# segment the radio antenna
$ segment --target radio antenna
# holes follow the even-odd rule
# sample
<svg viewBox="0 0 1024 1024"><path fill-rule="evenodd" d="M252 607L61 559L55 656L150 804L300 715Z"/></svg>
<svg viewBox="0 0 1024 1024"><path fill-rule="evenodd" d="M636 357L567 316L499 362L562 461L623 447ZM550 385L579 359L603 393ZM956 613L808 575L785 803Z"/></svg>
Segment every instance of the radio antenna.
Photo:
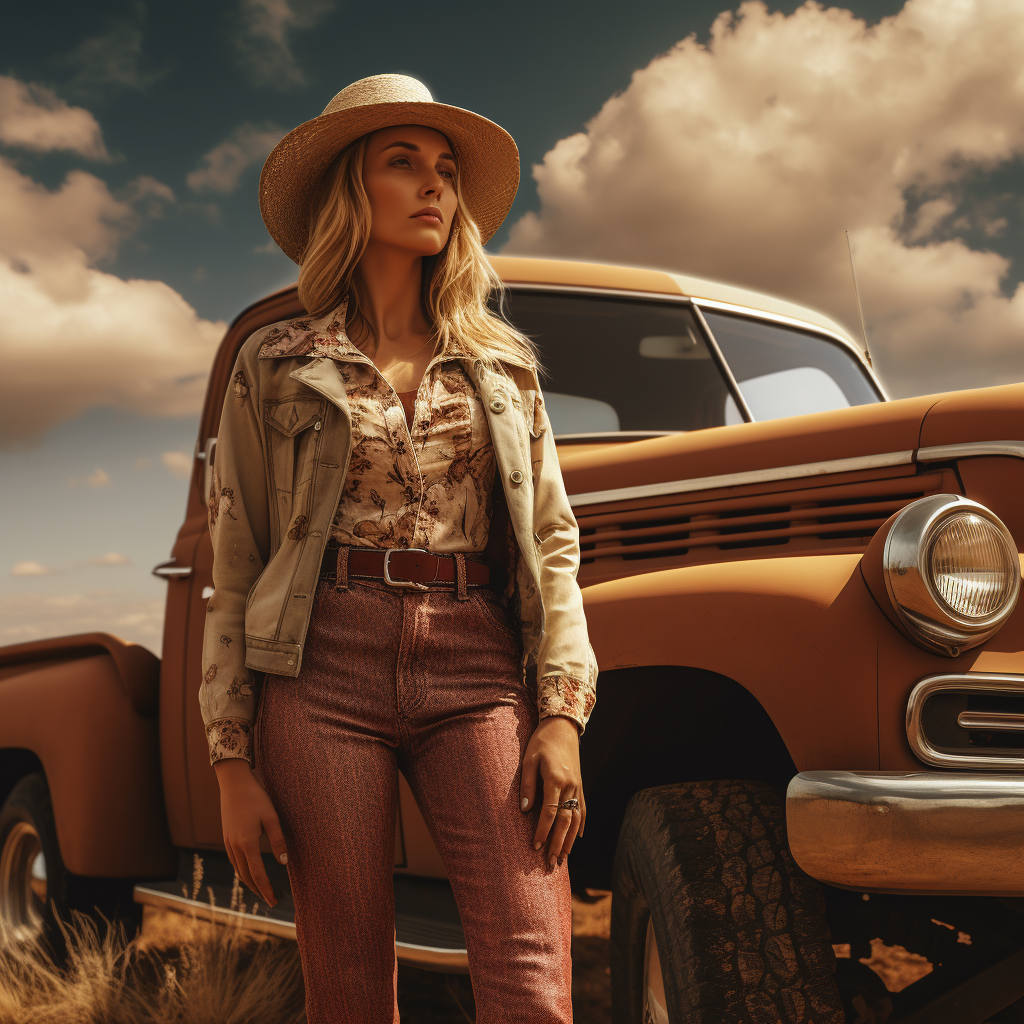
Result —
<svg viewBox="0 0 1024 1024"><path fill-rule="evenodd" d="M852 276L864 343L864 351L866 360L869 366L873 366L869 349L868 340L862 306L859 291L854 265L851 243L848 230L845 230Z"/></svg>

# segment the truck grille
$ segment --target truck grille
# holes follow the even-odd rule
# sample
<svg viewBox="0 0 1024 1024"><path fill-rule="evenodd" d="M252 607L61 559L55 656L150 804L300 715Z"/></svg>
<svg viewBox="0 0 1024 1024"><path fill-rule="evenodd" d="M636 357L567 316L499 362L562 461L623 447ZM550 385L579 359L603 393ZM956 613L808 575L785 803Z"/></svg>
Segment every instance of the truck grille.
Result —
<svg viewBox="0 0 1024 1024"><path fill-rule="evenodd" d="M582 563L611 568L610 559L631 562L669 558L690 562L707 562L737 556L724 554L765 548L768 556L789 553L781 549L863 548L881 524L903 506L926 495L947 490L960 491L950 473L938 472L787 490L783 493L736 493L717 497L685 495L633 500L611 508L578 511Z"/></svg>

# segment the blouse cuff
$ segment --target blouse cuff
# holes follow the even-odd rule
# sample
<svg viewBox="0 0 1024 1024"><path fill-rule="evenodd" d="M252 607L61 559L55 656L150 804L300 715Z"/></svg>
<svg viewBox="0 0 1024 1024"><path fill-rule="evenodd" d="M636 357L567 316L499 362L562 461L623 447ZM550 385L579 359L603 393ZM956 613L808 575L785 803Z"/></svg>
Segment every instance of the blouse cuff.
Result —
<svg viewBox="0 0 1024 1024"><path fill-rule="evenodd" d="M221 718L210 722L206 727L206 731L210 752L210 760L211 766L221 759L232 758L245 758L253 768L254 762L252 747L252 723L249 719L235 718Z"/></svg>
<svg viewBox="0 0 1024 1024"><path fill-rule="evenodd" d="M537 699L539 718L560 715L570 718L577 724L580 736L584 731L585 725L594 702L587 699L587 686L583 681L571 676L555 674L543 677L538 683Z"/></svg>

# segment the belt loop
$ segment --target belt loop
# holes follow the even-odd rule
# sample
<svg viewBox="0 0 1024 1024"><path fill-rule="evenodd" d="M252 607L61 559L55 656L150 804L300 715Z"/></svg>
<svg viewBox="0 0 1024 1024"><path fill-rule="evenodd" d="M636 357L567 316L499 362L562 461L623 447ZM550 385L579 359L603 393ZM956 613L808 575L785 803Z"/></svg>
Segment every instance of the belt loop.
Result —
<svg viewBox="0 0 1024 1024"><path fill-rule="evenodd" d="M457 585L456 592L458 600L465 601L469 599L467 587L467 577L465 555L463 552L453 552L455 564Z"/></svg>
<svg viewBox="0 0 1024 1024"><path fill-rule="evenodd" d="M335 591L349 590L348 569L348 565L349 545L339 545L338 550L336 568L336 572Z"/></svg>

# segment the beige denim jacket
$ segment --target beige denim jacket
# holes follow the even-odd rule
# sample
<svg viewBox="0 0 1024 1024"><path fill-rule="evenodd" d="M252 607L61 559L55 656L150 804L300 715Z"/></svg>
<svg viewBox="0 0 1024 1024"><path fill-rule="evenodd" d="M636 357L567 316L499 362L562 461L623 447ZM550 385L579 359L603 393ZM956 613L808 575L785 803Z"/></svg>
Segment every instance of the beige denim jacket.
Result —
<svg viewBox="0 0 1024 1024"><path fill-rule="evenodd" d="M321 319L299 318L268 326L252 334L240 349L224 401L208 501L213 550L213 593L208 603L199 698L213 762L224 757L245 757L253 764L251 734L258 694L252 671L297 677L323 552L345 482L352 441L347 395L338 360L340 347L353 348L344 332L344 305ZM522 679L536 691L539 716L567 715L583 730L595 703L598 666L589 637L577 575L580 558L578 527L564 488L552 432L535 370L525 363L503 360L501 372L490 372L466 351L452 347L482 400L515 537L510 606L519 620L523 644Z"/></svg>

